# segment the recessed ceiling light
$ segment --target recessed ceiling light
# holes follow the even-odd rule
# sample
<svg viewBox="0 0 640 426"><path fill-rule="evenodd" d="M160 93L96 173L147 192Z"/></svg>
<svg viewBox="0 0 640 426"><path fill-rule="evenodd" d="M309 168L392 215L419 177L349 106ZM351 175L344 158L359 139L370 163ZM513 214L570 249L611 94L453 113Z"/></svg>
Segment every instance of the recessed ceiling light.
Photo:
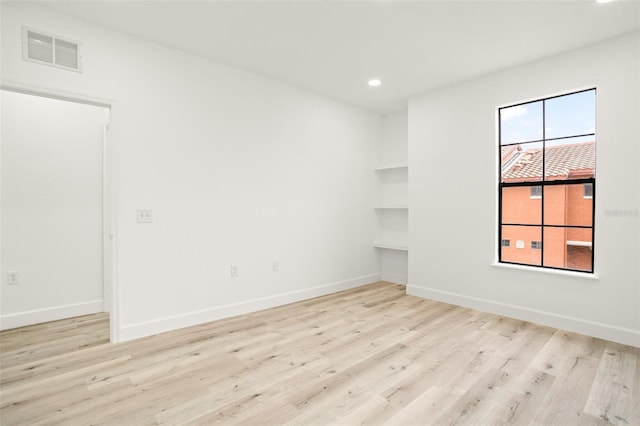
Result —
<svg viewBox="0 0 640 426"><path fill-rule="evenodd" d="M371 87L377 87L381 85L381 80L377 79L371 79L368 81L368 85Z"/></svg>
<svg viewBox="0 0 640 426"><path fill-rule="evenodd" d="M611 2L613 0L597 0L597 3L601 3L602 4Z"/></svg>

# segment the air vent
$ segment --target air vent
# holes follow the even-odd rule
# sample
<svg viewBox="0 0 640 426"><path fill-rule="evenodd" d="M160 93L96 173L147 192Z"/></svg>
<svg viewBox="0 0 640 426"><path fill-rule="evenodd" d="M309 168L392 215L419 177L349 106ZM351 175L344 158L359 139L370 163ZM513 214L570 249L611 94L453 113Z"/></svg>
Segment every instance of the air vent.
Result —
<svg viewBox="0 0 640 426"><path fill-rule="evenodd" d="M81 64L80 43L40 31L23 27L23 59L34 62L80 72L81 70Z"/></svg>

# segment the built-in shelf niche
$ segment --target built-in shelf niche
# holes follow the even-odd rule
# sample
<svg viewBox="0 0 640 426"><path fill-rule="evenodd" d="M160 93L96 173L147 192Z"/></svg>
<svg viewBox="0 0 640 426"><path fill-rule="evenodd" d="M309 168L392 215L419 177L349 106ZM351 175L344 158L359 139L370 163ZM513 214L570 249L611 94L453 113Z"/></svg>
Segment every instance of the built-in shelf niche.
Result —
<svg viewBox="0 0 640 426"><path fill-rule="evenodd" d="M378 193L373 206L377 222L376 234L373 239L373 246L378 254L383 280L406 285L408 281L408 225L409 211L408 182L409 169L408 164L408 111L405 110L383 116L382 136L379 155L379 164L375 169L378 185Z"/></svg>
<svg viewBox="0 0 640 426"><path fill-rule="evenodd" d="M376 241L373 246L382 249L391 250L408 251L408 237L407 233L408 223L408 166L396 164L394 165L386 165L376 168L376 172L379 180L379 202L373 207L377 212L378 228Z"/></svg>

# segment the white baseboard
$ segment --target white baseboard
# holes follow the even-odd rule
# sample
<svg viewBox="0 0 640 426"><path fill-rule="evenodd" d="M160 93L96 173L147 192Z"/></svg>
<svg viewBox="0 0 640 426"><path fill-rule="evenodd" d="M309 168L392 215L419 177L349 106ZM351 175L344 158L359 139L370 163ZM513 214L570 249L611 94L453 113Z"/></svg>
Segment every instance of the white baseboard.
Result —
<svg viewBox="0 0 640 426"><path fill-rule="evenodd" d="M628 345L640 347L640 331L610 325L533 309L516 305L501 303L493 301L429 288L407 285L406 289L407 294L433 300L504 316L582 334Z"/></svg>
<svg viewBox="0 0 640 426"><path fill-rule="evenodd" d="M383 273L382 276L382 280L385 281L398 284L405 285L408 283L408 277L406 276L394 274L387 274Z"/></svg>
<svg viewBox="0 0 640 426"><path fill-rule="evenodd" d="M0 315L0 330L4 330L46 322L86 315L94 313L103 312L103 300L96 300L85 302L59 306L4 315Z"/></svg>
<svg viewBox="0 0 640 426"><path fill-rule="evenodd" d="M214 307L209 309L161 318L156 320L121 326L118 336L121 342L160 333L199 324L262 310L341 291L380 281L382 277L380 273L375 273L325 285L237 303L228 305Z"/></svg>

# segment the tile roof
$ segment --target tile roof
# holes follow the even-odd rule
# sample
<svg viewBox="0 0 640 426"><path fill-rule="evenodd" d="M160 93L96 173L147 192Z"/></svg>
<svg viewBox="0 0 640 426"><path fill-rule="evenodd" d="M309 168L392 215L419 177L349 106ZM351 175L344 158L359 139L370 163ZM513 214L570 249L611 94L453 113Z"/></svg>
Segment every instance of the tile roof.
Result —
<svg viewBox="0 0 640 426"><path fill-rule="evenodd" d="M555 180L566 179L570 177L593 177L595 168L595 141L551 146L546 148L546 159L545 172L547 180ZM518 149L517 158L512 161L504 162L505 158L509 158L515 150L511 150L505 154L504 148L502 154L504 167L502 173L503 181L508 182L525 181L533 179L540 179L542 175L542 168L543 154L541 148L525 150Z"/></svg>
<svg viewBox="0 0 640 426"><path fill-rule="evenodd" d="M501 152L501 160L503 165L517 153L522 151L522 149L520 145L508 145L510 146L502 147Z"/></svg>

